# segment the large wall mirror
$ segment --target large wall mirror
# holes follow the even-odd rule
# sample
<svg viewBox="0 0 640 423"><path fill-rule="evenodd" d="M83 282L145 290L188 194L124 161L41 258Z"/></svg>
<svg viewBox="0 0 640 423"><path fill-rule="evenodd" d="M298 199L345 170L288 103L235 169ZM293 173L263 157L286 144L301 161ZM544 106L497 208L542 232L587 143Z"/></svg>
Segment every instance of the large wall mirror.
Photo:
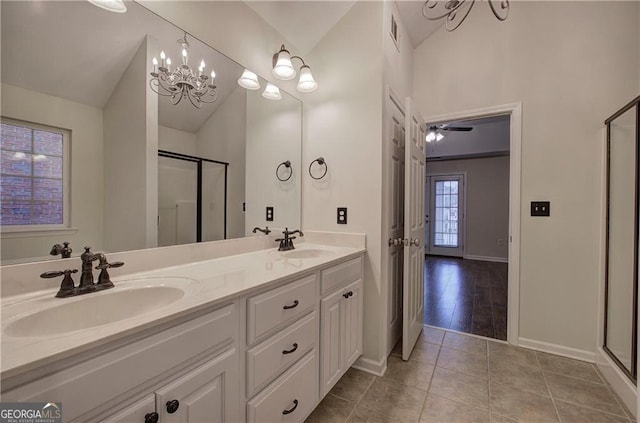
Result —
<svg viewBox="0 0 640 423"><path fill-rule="evenodd" d="M638 275L638 219L639 181L638 177L639 151L639 130L638 125L640 96L607 119L607 206L606 268L605 291L605 324L604 349L628 377L636 383L637 377L637 354L636 339L638 310L637 301Z"/></svg>
<svg viewBox="0 0 640 423"><path fill-rule="evenodd" d="M48 259L53 245L70 241L74 256L80 254L84 245L92 245L95 251L113 252L250 236L255 226L275 228L300 227L301 102L283 91L265 96L266 81L259 78L260 90L247 90L237 83L245 68L137 3L127 2L127 13L112 13L84 1L5 1L1 2L2 82L2 167L1 172L2 202L2 264ZM202 61L208 85L215 85L216 97L204 96L209 102L196 107L186 95L181 101L154 93L152 79L162 65L172 71L183 64L182 51L187 41L187 65L199 76ZM274 207L273 220L266 221L266 207Z"/></svg>

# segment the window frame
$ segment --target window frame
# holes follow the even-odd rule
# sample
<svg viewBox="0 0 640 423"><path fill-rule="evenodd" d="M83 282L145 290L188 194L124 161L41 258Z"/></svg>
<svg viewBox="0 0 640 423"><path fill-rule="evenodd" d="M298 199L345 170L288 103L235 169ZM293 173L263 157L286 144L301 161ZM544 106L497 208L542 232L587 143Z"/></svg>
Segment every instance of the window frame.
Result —
<svg viewBox="0 0 640 423"><path fill-rule="evenodd" d="M76 229L71 226L71 212L70 208L71 200L71 170L70 166L71 160L71 141L72 131L68 129L4 116L0 116L0 124L7 124L31 129L57 133L62 135L62 157L63 205L63 222L60 224L43 224L21 225L0 225L0 232L3 236L12 234L19 235L25 233L36 236L38 232L44 235L51 235L52 232L57 232L61 234L75 231Z"/></svg>

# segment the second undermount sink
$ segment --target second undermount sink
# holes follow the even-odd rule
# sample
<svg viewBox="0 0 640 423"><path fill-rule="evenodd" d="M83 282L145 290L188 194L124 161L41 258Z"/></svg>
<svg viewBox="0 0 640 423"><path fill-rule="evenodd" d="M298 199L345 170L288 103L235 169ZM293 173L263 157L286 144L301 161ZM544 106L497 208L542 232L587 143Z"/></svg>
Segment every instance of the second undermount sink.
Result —
<svg viewBox="0 0 640 423"><path fill-rule="evenodd" d="M333 253L329 250L314 248L307 248L305 249L293 250L284 252L282 253L285 257L290 258L297 258L301 259L308 258L318 258L327 257Z"/></svg>
<svg viewBox="0 0 640 423"><path fill-rule="evenodd" d="M66 299L51 298L52 306L30 313L25 313L16 318L7 325L4 330L4 335L16 337L29 337L48 336L86 329L117 322L151 312L172 304L184 297L188 292L193 291L193 286L196 281L184 278L157 278L153 279L142 279L118 283L113 289Z"/></svg>

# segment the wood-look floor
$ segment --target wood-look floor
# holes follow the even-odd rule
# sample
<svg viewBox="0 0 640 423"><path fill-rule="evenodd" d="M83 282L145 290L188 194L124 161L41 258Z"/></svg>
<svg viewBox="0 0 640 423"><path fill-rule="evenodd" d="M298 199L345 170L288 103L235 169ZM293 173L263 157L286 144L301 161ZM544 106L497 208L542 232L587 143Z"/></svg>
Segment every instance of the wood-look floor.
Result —
<svg viewBox="0 0 640 423"><path fill-rule="evenodd" d="M502 340L507 340L507 264L436 256L425 256L425 309L424 324Z"/></svg>

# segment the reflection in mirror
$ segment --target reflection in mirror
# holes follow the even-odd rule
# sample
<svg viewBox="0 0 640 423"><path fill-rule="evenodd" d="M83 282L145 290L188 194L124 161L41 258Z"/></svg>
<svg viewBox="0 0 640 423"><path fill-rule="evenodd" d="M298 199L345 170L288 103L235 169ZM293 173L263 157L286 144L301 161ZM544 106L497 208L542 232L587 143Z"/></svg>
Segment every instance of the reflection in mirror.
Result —
<svg viewBox="0 0 640 423"><path fill-rule="evenodd" d="M607 239L606 288L605 303L605 333L604 348L619 366L632 380L636 381L636 351L637 297L638 217L637 198L638 188L638 131L637 124L638 108L637 104L630 104L607 121L608 141Z"/></svg>
<svg viewBox="0 0 640 423"><path fill-rule="evenodd" d="M239 87L237 81L245 68L188 34L188 64L196 73L204 60L204 74L215 72L216 100L196 108L187 98L173 105L170 98L153 92L150 82L161 63L160 52L172 60L172 70L180 63L185 32L136 3L127 2L127 13L110 13L87 2L1 2L2 82L2 264L47 259L52 246L69 240L75 257L88 244L96 251L114 252L177 244L249 236L253 227L300 227L301 102L281 90L281 99ZM197 162L179 161L175 158L159 157L159 150L201 158L201 196L198 202ZM288 181L278 181L275 172L278 165L289 159L294 176ZM63 139L60 155L53 142L43 141L43 130ZM275 207L274 221L265 222L265 207Z"/></svg>

